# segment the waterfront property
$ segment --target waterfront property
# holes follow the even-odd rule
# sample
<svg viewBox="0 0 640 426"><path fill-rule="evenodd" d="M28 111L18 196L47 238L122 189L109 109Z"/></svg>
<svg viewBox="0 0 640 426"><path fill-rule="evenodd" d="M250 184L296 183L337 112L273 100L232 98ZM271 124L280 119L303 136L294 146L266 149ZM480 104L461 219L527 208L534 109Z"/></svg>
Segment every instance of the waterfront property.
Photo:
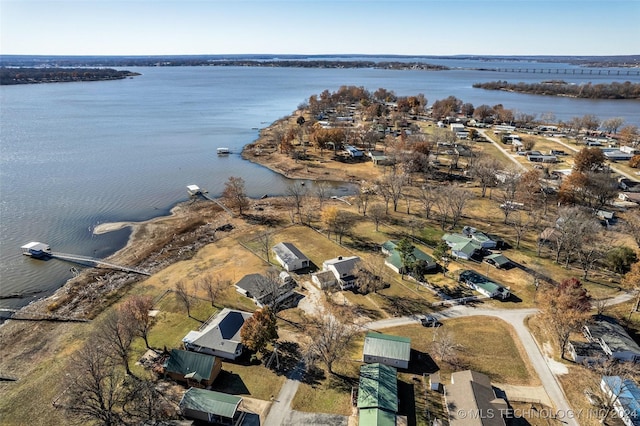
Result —
<svg viewBox="0 0 640 426"><path fill-rule="evenodd" d="M363 352L363 361L366 363L379 363L398 368L407 369L409 365L411 350L411 342L410 338L373 332L368 332L365 337Z"/></svg>
<svg viewBox="0 0 640 426"><path fill-rule="evenodd" d="M242 355L244 348L241 342L241 329L247 319L253 315L252 313L225 308L209 322L204 324L198 331L190 331L182 340L184 346L188 351L200 352L226 359L234 360Z"/></svg>
<svg viewBox="0 0 640 426"><path fill-rule="evenodd" d="M452 233L454 234L445 234L442 238L450 248L452 256L461 259L468 260L482 251L482 245L478 242L467 236L462 234Z"/></svg>

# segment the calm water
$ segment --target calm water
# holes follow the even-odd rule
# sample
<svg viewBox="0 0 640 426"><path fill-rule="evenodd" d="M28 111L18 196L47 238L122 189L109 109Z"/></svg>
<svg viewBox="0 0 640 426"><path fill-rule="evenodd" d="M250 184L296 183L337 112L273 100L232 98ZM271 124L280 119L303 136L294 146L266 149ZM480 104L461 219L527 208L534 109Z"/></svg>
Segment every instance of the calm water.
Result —
<svg viewBox="0 0 640 426"><path fill-rule="evenodd" d="M475 105L501 103L507 108L533 114L553 112L560 121L592 113L600 118L623 117L626 123L640 125L640 103L636 101L598 101L525 95L472 89L471 84L480 81L502 80L534 82L557 77L573 82L640 81L638 76L578 75L545 75L529 73L491 73L466 70L439 72L410 71L209 67L185 67L181 68L127 68L142 73L139 77L118 81L0 87L0 296L24 292L42 292L39 296L49 294L71 277L70 265L56 260L41 262L20 256L20 245L30 241L48 242L55 251L105 257L122 247L129 235L128 229L95 237L91 231L98 223L146 219L167 213L172 206L187 199L186 184L197 184L217 196L229 176L243 176L251 196L282 194L289 181L261 167L241 159L237 153L257 137L259 129L290 113L311 95L349 85L363 86L372 91L382 87L401 95L425 94L430 103L451 95ZM564 64L496 63L448 60L444 64L454 67L475 67L575 68ZM28 303L32 298L0 299L0 308L17 307ZM229 147L235 154L225 157L216 156L216 147ZM337 193L348 189L340 186Z"/></svg>

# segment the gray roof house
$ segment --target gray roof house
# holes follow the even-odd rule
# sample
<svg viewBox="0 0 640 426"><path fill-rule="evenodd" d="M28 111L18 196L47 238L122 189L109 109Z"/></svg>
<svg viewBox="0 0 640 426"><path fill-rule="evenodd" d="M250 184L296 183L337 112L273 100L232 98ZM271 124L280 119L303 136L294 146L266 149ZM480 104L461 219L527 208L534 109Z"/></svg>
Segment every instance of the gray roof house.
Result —
<svg viewBox="0 0 640 426"><path fill-rule="evenodd" d="M366 363L379 363L393 367L407 369L410 361L411 346L411 342L410 338L385 334L374 332L368 332L365 337L363 352L363 361Z"/></svg>
<svg viewBox="0 0 640 426"><path fill-rule="evenodd" d="M241 342L241 329L244 324L245 320L252 316L252 313L225 308L209 322L204 324L198 331L190 331L182 340L185 349L191 351L204 353L217 356L222 358L234 360L242 354L244 348Z"/></svg>
<svg viewBox="0 0 640 426"><path fill-rule="evenodd" d="M276 259L286 271L293 271L306 268L310 266L310 260L296 247L292 243L282 242L275 245L272 249L275 255Z"/></svg>
<svg viewBox="0 0 640 426"><path fill-rule="evenodd" d="M274 279L256 273L246 275L239 281L235 285L236 291L254 300L254 302L258 307L271 306L278 304L294 296L293 290L296 284L293 280L284 282L278 278Z"/></svg>
<svg viewBox="0 0 640 426"><path fill-rule="evenodd" d="M622 326L617 323L614 319L604 316L596 316L583 327L583 333L588 340L599 344L606 355L622 361L627 361L640 362L640 347L629 335Z"/></svg>
<svg viewBox="0 0 640 426"><path fill-rule="evenodd" d="M481 373L469 370L451 373L451 384L445 386L445 396L446 406L449 412L449 426L502 426L506 424L503 417L507 414L508 407L505 400L497 397L488 377ZM473 415L473 413L483 413L486 415Z"/></svg>
<svg viewBox="0 0 640 426"><path fill-rule="evenodd" d="M196 388L190 388L183 396L179 404L182 415L190 419L197 420L219 425L232 425L234 426L242 424L245 412L238 410L243 398L237 396L213 391Z"/></svg>
<svg viewBox="0 0 640 426"><path fill-rule="evenodd" d="M333 274L339 287L343 290L349 289L354 287L356 278L354 272L356 265L361 259L357 256L346 257L340 256L336 258L324 261L322 269L325 271L331 271Z"/></svg>

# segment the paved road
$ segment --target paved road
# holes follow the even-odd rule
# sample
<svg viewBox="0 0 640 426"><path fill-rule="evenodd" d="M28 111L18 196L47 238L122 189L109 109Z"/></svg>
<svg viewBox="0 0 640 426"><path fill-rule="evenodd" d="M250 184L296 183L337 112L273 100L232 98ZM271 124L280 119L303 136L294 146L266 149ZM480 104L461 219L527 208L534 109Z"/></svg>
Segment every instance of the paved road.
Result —
<svg viewBox="0 0 640 426"><path fill-rule="evenodd" d="M640 181L639 176L634 176L619 169L609 163L609 167L614 171L619 174L631 180L636 182ZM559 144L560 144L574 152L578 152L580 149L574 146L568 144L558 138L550 137L546 139L548 139Z"/></svg>
<svg viewBox="0 0 640 426"><path fill-rule="evenodd" d="M501 319L513 326L519 339L546 391L550 399L555 403L557 416L562 419L569 426L580 426L574 419L566 418L566 414L571 412L563 391L555 376L547 363L547 359L541 351L536 342L524 323L526 317L538 313L538 309L496 309L465 306L453 307L434 314L441 321L454 318L473 316L493 316ZM379 329L414 323L418 320L413 317L404 317L373 322L363 325L369 329Z"/></svg>
<svg viewBox="0 0 640 426"><path fill-rule="evenodd" d="M268 415L263 426L280 426L285 424L285 420L289 417L291 410L291 403L296 393L303 375L304 368L304 364L301 360L296 366L287 376L287 379L281 388L279 393L273 402Z"/></svg>

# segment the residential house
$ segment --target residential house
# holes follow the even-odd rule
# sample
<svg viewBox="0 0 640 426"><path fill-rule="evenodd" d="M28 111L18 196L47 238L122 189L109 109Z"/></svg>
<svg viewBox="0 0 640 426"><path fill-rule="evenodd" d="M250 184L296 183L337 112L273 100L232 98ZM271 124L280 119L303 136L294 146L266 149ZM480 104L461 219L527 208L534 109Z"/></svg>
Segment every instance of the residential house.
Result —
<svg viewBox="0 0 640 426"><path fill-rule="evenodd" d="M601 347L604 355L609 356L621 361L625 361L640 362L640 347L629 335L623 327L612 318L600 315L592 318L583 328L583 333L590 342L598 343Z"/></svg>
<svg viewBox="0 0 640 426"><path fill-rule="evenodd" d="M508 406L505 400L497 397L488 376L472 370L458 371L451 374L451 384L445 386L445 404L449 412L449 426L502 426L506 424L504 418L508 412Z"/></svg>
<svg viewBox="0 0 640 426"><path fill-rule="evenodd" d="M177 349L172 349L167 359L163 365L163 369L165 377L169 377L175 381L185 383L189 386L204 387L210 386L221 371L222 365L222 360L218 357L206 354Z"/></svg>
<svg viewBox="0 0 640 426"><path fill-rule="evenodd" d="M275 258L286 271L293 271L310 267L310 260L296 247L292 243L282 242L275 245L272 249L275 255Z"/></svg>
<svg viewBox="0 0 640 426"><path fill-rule="evenodd" d="M634 155L634 154L620 150L616 149L611 149L613 150L603 150L604 152L603 153L605 157L609 160L614 161L627 161L631 159Z"/></svg>
<svg viewBox="0 0 640 426"><path fill-rule="evenodd" d="M242 401L241 397L223 393L196 388L190 388L183 396L179 404L182 415L190 419L207 422L211 424L222 425L237 426L242 424L245 414L239 407Z"/></svg>
<svg viewBox="0 0 640 426"><path fill-rule="evenodd" d="M351 145L345 145L344 148L348 155L353 158L360 158L364 156L364 152L355 147Z"/></svg>
<svg viewBox="0 0 640 426"><path fill-rule="evenodd" d="M357 402L358 414L358 424L361 426L396 426L396 414L398 410L397 372L395 368L379 363L361 365L360 371Z"/></svg>
<svg viewBox="0 0 640 426"><path fill-rule="evenodd" d="M210 321L206 323L197 331L191 331L184 337L182 341L185 348L190 351L199 352L226 359L234 360L240 356L243 352L244 348L241 342L241 338L240 333L245 321L254 314L247 312L225 308Z"/></svg>
<svg viewBox="0 0 640 426"><path fill-rule="evenodd" d="M468 260L483 250L481 244L469 237L462 234L451 233L443 235L442 240L444 240L451 249L452 256L461 259Z"/></svg>
<svg viewBox="0 0 640 426"><path fill-rule="evenodd" d="M486 277L471 270L463 270L459 276L459 281L464 283L469 287L477 291L487 297L492 298L507 299L510 295L509 289L502 286Z"/></svg>
<svg viewBox="0 0 640 426"><path fill-rule="evenodd" d="M261 308L265 306L273 306L283 303L294 296L293 289L296 286L294 281L284 282L278 278L269 278L257 273L246 275L239 281L235 285L236 291L254 300L254 303Z"/></svg>
<svg viewBox="0 0 640 426"><path fill-rule="evenodd" d="M596 342L569 341L567 346L571 359L575 362L581 364L589 364L601 361L603 358L602 349L600 345Z"/></svg>
<svg viewBox="0 0 640 426"><path fill-rule="evenodd" d="M336 285L337 283L336 279L332 271L327 270L325 271L319 271L312 274L311 277L312 283L320 289L324 290L332 287Z"/></svg>
<svg viewBox="0 0 640 426"><path fill-rule="evenodd" d="M404 273L402 261L400 253L396 248L398 242L389 240L382 244L381 248L382 252L386 255L385 264L397 273ZM423 262L425 271L436 269L438 265L433 258L416 247L415 246L412 255L412 261L419 261Z"/></svg>
<svg viewBox="0 0 640 426"><path fill-rule="evenodd" d="M343 290L349 289L354 287L356 278L354 273L356 266L360 261L359 256L354 256L346 257L340 256L336 258L324 261L322 267L323 271L330 271L334 276L337 285Z"/></svg>
<svg viewBox="0 0 640 426"><path fill-rule="evenodd" d="M407 369L410 361L411 346L411 342L410 338L385 334L374 332L368 332L365 337L363 352L363 359L365 363L379 363L398 368Z"/></svg>
<svg viewBox="0 0 640 426"><path fill-rule="evenodd" d="M628 377L624 379L619 376L603 376L601 380L601 388L614 404L614 409L619 419L623 421L626 426L640 426L640 388L636 382Z"/></svg>
<svg viewBox="0 0 640 426"><path fill-rule="evenodd" d="M489 249L497 248L498 242L489 235L479 231L475 228L467 226L463 228L462 234L480 244L482 248Z"/></svg>

